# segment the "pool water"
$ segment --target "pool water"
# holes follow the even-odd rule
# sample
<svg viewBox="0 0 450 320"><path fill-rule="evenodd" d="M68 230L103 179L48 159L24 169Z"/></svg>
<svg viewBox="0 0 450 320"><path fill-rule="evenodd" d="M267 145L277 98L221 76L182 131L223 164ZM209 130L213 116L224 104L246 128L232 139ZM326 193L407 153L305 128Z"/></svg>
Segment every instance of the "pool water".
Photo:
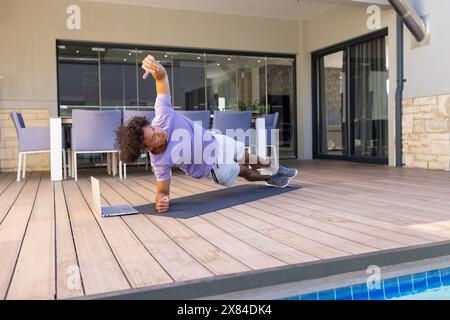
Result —
<svg viewBox="0 0 450 320"><path fill-rule="evenodd" d="M285 300L450 300L450 268L440 269L383 280L381 282L379 288L368 288L366 283L323 291L293 296L282 299Z"/></svg>

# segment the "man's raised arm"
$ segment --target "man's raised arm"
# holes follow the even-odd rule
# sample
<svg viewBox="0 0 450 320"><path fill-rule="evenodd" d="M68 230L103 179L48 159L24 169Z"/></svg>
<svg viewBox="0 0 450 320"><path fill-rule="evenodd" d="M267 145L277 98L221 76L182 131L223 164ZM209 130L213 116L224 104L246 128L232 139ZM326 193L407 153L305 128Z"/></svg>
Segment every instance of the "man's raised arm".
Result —
<svg viewBox="0 0 450 320"><path fill-rule="evenodd" d="M149 55L144 59L142 67L146 72L142 78L146 79L150 73L156 81L156 88L157 94L165 94L170 95L170 86L168 76L166 70L153 56Z"/></svg>

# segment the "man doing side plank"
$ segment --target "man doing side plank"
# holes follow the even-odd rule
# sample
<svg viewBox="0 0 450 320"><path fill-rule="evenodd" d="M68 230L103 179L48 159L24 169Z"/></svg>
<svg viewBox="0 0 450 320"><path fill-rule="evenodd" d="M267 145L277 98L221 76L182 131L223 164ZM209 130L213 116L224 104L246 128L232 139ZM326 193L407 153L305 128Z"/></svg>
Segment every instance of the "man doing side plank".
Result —
<svg viewBox="0 0 450 320"><path fill-rule="evenodd" d="M151 124L146 117L136 117L118 129L116 133L116 143L120 151L121 160L127 163L132 163L137 161L143 151L149 151L154 172L157 180L155 205L159 214L169 211L170 197L171 168L177 166L189 176L198 179L207 178L221 185L228 187L233 186L238 176L252 182L264 182L270 186L285 188L297 174L298 170L279 166L277 174L270 176L260 174L259 169L271 166L258 158L252 163L250 154L246 151L243 143L225 135L214 133L204 129L197 123L193 122L174 110L171 104L170 86L166 69L152 56L148 56L143 62L142 67L145 71L144 80L151 74L156 82L157 97L155 104L155 117ZM183 149L181 153L180 145Z"/></svg>

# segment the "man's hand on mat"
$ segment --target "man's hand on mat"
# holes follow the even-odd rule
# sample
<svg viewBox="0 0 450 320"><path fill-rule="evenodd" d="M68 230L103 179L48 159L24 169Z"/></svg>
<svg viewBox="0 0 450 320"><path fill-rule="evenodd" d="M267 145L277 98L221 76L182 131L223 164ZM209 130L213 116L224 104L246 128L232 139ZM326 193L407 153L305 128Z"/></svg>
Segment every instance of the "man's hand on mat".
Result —
<svg viewBox="0 0 450 320"><path fill-rule="evenodd" d="M147 79L148 75L151 74L154 78L154 79L158 81L164 78L167 74L167 73L164 67L158 62L156 60L153 56L149 55L143 60L142 67L145 71L145 73L143 77L143 79Z"/></svg>
<svg viewBox="0 0 450 320"><path fill-rule="evenodd" d="M164 213L168 211L169 207L170 200L169 196L161 194L157 194L155 203L156 202L155 207L156 205L156 210L160 213Z"/></svg>

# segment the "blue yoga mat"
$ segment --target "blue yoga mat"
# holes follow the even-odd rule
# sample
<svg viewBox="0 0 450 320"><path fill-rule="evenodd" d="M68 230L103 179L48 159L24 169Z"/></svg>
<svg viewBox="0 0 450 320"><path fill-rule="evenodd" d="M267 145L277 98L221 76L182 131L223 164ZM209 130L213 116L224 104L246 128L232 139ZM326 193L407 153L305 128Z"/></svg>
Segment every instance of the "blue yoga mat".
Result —
<svg viewBox="0 0 450 320"><path fill-rule="evenodd" d="M170 207L167 213L161 214L156 211L154 203L136 207L134 208L142 214L164 216L176 218L183 218L185 219L232 207L261 199L286 193L300 189L300 186L291 186L284 188L278 188L255 184L247 184L214 191L197 194L191 196L174 199L170 201Z"/></svg>

